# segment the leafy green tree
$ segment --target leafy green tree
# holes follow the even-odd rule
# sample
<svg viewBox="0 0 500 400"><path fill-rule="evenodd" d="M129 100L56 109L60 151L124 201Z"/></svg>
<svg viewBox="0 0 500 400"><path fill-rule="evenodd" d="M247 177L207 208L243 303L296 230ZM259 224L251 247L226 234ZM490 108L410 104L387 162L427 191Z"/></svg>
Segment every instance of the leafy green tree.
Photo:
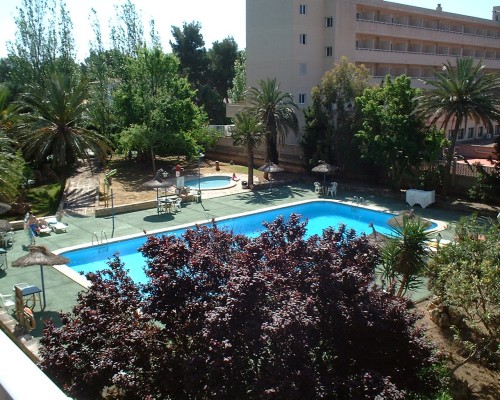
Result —
<svg viewBox="0 0 500 400"><path fill-rule="evenodd" d="M197 152L199 145L205 145L206 135L206 114L194 103L195 93L187 80L178 75L178 61L176 57L164 54L160 48L148 49L144 48L139 51L137 58L127 58L126 74L115 91L114 98L115 105L122 119L121 125L125 127L119 140L124 150L135 149L151 155L153 163L155 154L165 155L182 154L194 157Z"/></svg>
<svg viewBox="0 0 500 400"><path fill-rule="evenodd" d="M15 199L20 185L23 167L24 163L22 158L15 150L14 144L9 135L13 130L16 125L16 121L18 114L18 108L14 103L10 101L10 97L8 89L4 86L0 84L0 201L9 202Z"/></svg>
<svg viewBox="0 0 500 400"><path fill-rule="evenodd" d="M227 102L228 97L228 93L235 75L235 63L238 57L238 45L232 37L228 37L220 42L217 41L212 44L212 48L208 50L209 68L210 73L209 80L210 85L214 87L219 96Z"/></svg>
<svg viewBox="0 0 500 400"><path fill-rule="evenodd" d="M359 118L354 99L362 94L363 90L368 87L369 71L363 66L358 66L349 62L347 57L341 57L338 63L322 77L321 85L314 87L311 94L312 102L305 112L306 125L300 142L305 158L305 166L308 170L317 165L319 160L324 160L329 163L338 166L341 170L345 169L349 160L357 157L353 157L354 147L353 138Z"/></svg>
<svg viewBox="0 0 500 400"><path fill-rule="evenodd" d="M137 56L139 51L144 47L146 43L144 37L144 29L140 13L136 9L135 4L130 0L128 0L120 6L115 6L117 19L116 24L111 27L111 40L114 48L125 57L133 57Z"/></svg>
<svg viewBox="0 0 500 400"><path fill-rule="evenodd" d="M465 362L478 353L482 353L485 359L489 358L494 363L498 363L498 348L500 341L500 226L497 222L484 227L478 223L476 215L461 218L456 228L457 240L446 246L442 246L429 264L430 287L441 300L444 306L448 307L454 315L458 316L455 320L462 320L464 324L456 324L454 328L456 332L456 339L470 351L469 356L465 358ZM456 365L456 369L464 363Z"/></svg>
<svg viewBox="0 0 500 400"><path fill-rule="evenodd" d="M201 31L201 24L198 22L193 22L189 23L183 23L182 30L179 27L173 26L171 31L174 41L170 41L170 45L173 53L180 61L179 65L182 76L187 77L189 81L197 89L207 83L207 75L209 60L205 47L205 43Z"/></svg>
<svg viewBox="0 0 500 400"><path fill-rule="evenodd" d="M493 128L492 121L500 119L500 99L498 95L500 88L500 77L496 74L484 72L484 66L480 63L474 65L473 58L458 58L454 66L449 61L445 63L442 70L434 73L433 78L425 81L431 88L418 97L418 112L429 119L430 124L434 125L440 121L443 128L451 126L450 143L446 152L446 165L444 179L443 193L446 195L450 184L451 166L454 155L455 146L459 131L468 120L472 120L477 123L482 122L490 132Z"/></svg>
<svg viewBox="0 0 500 400"><path fill-rule="evenodd" d="M381 277L390 290L398 296L404 296L410 290L415 289L422 285L425 271L429 254L427 247L427 243L430 239L430 233L426 231L428 227L428 223L421 218L413 216L411 213L404 213L401 219L396 219L396 224L392 226L393 236L386 241L382 247L382 262L380 268Z"/></svg>
<svg viewBox="0 0 500 400"><path fill-rule="evenodd" d="M256 115L247 110L242 110L240 113L236 114L235 125L231 135L235 146L242 145L245 147L247 155L248 173L247 183L249 187L253 186L254 155L255 148L259 145L263 137L262 126Z"/></svg>
<svg viewBox="0 0 500 400"><path fill-rule="evenodd" d="M258 87L252 87L248 89L245 96L250 106L250 110L257 115L265 131L265 163L271 162L275 163L279 163L278 145L283 144L289 128L296 132L298 129L298 122L296 112L298 108L294 102L292 94L281 92L275 78L271 79L265 80L258 80Z"/></svg>
<svg viewBox="0 0 500 400"><path fill-rule="evenodd" d="M75 61L75 46L72 34L72 22L63 0L22 0L22 4L18 9L18 15L15 19L17 30L15 43L8 42L9 59L14 64L11 73L11 79L16 86L22 87L35 84L39 85L50 80L51 75L57 71L68 74L74 74L78 70Z"/></svg>
<svg viewBox="0 0 500 400"><path fill-rule="evenodd" d="M239 54L238 58L235 61L234 69L235 73L233 79L231 88L228 91L228 95L229 99L233 102L240 102L244 101L245 97L246 85L246 53L243 49Z"/></svg>
<svg viewBox="0 0 500 400"><path fill-rule="evenodd" d="M361 96L357 98L356 103L361 107L363 119L362 127L355 136L360 143L362 157L371 160L383 170L384 174L388 175L394 185L400 188L403 184L402 179L411 167L418 167L422 160L422 154L427 136L424 119L415 113L417 102L416 98L420 93L419 89L411 88L411 79L403 74L393 80L390 76L387 76L382 86L366 89Z"/></svg>
<svg viewBox="0 0 500 400"><path fill-rule="evenodd" d="M31 86L29 91L22 96L21 103L23 107L22 120L19 130L18 139L26 159L45 163L50 155L53 166L59 170L61 182L65 180L65 166L71 166L78 158L88 160L94 156L103 163L110 151L108 143L102 135L88 128L87 111L88 84L86 80L64 74L54 74L51 80L45 85Z"/></svg>

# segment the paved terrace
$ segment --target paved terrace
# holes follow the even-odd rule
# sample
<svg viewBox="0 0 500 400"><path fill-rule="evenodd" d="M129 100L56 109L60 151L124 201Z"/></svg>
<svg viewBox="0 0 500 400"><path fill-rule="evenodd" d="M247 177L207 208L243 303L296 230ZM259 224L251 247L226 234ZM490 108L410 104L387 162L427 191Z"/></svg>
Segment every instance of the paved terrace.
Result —
<svg viewBox="0 0 500 400"><path fill-rule="evenodd" d="M243 189L238 185L232 189L203 192L203 203L193 203L183 204L181 213L157 215L156 208L115 215L114 220L110 217L96 218L89 211L91 204L83 209L77 203L74 208L79 208L80 213L69 210L63 217L63 222L68 224L67 233L52 233L48 236L37 238L36 244L44 245L51 251L55 252L66 247L84 244L91 244L94 232L101 238L101 231L106 233L108 239L166 229L179 225L211 221L212 219L316 198L312 184L295 184L273 187L271 193L268 189L253 192ZM36 329L22 338L22 342L36 355L37 343L42 334L43 320L51 318L58 321L60 312L70 312L75 302L78 293L85 288L52 267L44 267L46 298L47 304L42 312L38 305L35 309ZM12 293L13 284L25 282L41 287L40 267L13 268L9 264L26 253L29 240L24 231L16 231L14 247L8 251L9 268L5 271L0 271L0 294ZM409 208L404 199L404 193L391 197L378 194L372 194L365 188L344 187L339 185L338 194L334 199L352 204L355 196L363 196L368 207L395 212L400 212ZM437 203L425 209L415 206L415 213L423 217L443 221L450 227L462 216L471 212L449 209L450 203L441 205ZM442 232L443 239L453 239L453 230L449 228ZM5 320L9 319L4 310L0 309L0 319ZM15 323L10 317L10 330Z"/></svg>

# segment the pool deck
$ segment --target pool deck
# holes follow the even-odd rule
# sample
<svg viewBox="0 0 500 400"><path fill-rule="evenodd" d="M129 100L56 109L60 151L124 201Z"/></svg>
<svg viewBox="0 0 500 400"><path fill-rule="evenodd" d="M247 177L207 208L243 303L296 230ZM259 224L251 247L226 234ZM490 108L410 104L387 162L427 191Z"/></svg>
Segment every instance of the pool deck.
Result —
<svg viewBox="0 0 500 400"><path fill-rule="evenodd" d="M36 244L46 246L50 251L57 252L61 249L91 243L95 232L100 240L102 231L108 239L142 234L187 224L206 222L227 216L319 198L314 192L313 184L295 184L273 187L272 191L266 190L252 191L244 190L239 183L235 188L203 192L203 202L182 204L182 211L174 214L157 214L155 208L115 215L115 217L96 218L87 212L65 214L62 221L68 224L67 233L52 233L47 236L36 238ZM28 335L24 335L20 340L36 355L37 341L42 336L43 320L53 318L57 323L60 312L70 312L75 303L77 295L84 287L52 267L44 267L46 300L47 304L43 312L37 304L34 311L37 327ZM41 287L39 266L15 268L10 265L15 260L27 253L28 238L23 231L16 231L13 248L8 250L8 267L6 271L0 270L0 294L10 294L15 283L25 282ZM355 197L363 196L366 207L398 213L411 208L404 202L404 195L393 197L370 194L359 188L344 189L339 185L338 195L332 199L354 205ZM450 227L462 216L470 214L472 211L454 210L445 205L435 204L423 210L419 206L413 207L416 215L439 221ZM12 331L15 323L2 307L0 311L0 320ZM453 229L449 228L441 232L444 239L453 239ZM429 294L424 290L416 295L417 300Z"/></svg>

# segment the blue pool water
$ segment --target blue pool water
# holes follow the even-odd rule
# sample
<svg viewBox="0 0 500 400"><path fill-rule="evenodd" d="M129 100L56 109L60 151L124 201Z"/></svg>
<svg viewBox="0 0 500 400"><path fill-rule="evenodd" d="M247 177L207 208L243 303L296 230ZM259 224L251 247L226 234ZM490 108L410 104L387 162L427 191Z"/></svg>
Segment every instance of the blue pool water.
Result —
<svg viewBox="0 0 500 400"><path fill-rule="evenodd" d="M282 216L287 220L292 213L301 215L303 220L308 219L307 230L307 235L320 234L327 227L337 228L340 222L353 229L359 234L363 233L368 234L372 233L372 229L368 224L373 223L377 232L389 235L392 232L387 222L395 215L328 201L314 201L297 205L293 205L243 216L225 219L217 222L217 227L229 229L238 234L244 234L251 237L257 235L264 230L263 221L271 222L278 216ZM135 282L145 283L147 278L143 270L146 259L136 250L146 242L146 236L123 240L61 253L71 260L69 266L76 271L86 273L96 271L107 267L107 261L114 253L118 252L122 261L130 271L130 275ZM186 229L178 229L157 234L173 234L177 236L181 235Z"/></svg>
<svg viewBox="0 0 500 400"><path fill-rule="evenodd" d="M209 177L204 177L200 179L200 183L197 179L190 180L185 182L186 186L190 187L193 190L198 190L199 185L201 190L207 190L220 189L231 186L232 178L228 176L207 176Z"/></svg>

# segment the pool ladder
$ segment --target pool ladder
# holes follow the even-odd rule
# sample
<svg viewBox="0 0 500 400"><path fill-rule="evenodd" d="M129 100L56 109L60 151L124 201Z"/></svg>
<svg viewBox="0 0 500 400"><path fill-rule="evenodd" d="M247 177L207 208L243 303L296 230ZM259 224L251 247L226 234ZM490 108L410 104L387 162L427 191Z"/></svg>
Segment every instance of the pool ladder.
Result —
<svg viewBox="0 0 500 400"><path fill-rule="evenodd" d="M356 205L365 204L365 201L364 197L361 196L357 197L359 196L354 196L353 199L353 204L356 203Z"/></svg>
<svg viewBox="0 0 500 400"><path fill-rule="evenodd" d="M94 240L95 242L95 244L99 244L108 243L108 240L106 232L103 229L100 233L100 241L97 232L93 232L92 237L92 245L94 245ZM104 241L105 239L105 243Z"/></svg>

